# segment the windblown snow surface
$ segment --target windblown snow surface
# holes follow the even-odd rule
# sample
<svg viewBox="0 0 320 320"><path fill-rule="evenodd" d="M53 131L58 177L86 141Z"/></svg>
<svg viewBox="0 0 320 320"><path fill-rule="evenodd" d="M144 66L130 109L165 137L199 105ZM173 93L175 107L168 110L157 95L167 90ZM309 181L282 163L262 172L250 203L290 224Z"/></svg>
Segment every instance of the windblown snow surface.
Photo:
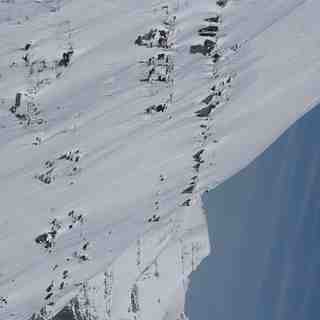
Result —
<svg viewBox="0 0 320 320"><path fill-rule="evenodd" d="M0 320L52 319L56 320L145 319L184 319L184 301L189 275L210 252L205 214L202 209L201 196L205 190L213 188L248 164L279 136L290 125L319 102L320 82L320 36L318 19L320 2L316 0L230 0L218 6L214 0L58 0L54 1L0 0L0 191L1 203L0 226Z"/></svg>

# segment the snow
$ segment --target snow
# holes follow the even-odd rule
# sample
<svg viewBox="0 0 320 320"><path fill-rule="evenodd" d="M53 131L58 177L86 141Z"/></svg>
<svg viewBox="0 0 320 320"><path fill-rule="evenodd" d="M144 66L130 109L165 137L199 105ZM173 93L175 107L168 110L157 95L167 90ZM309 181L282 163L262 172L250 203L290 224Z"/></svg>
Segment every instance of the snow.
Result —
<svg viewBox="0 0 320 320"><path fill-rule="evenodd" d="M206 218L202 209L201 194L231 176L255 158L292 123L318 103L319 86L319 37L316 26L317 14L320 4L315 1L229 1L225 9L208 0L153 1L139 0L104 1L0 1L0 145L1 150L0 183L1 206L0 227L0 297L4 297L8 303L0 303L0 319L28 319L41 308L49 319L77 297L79 312L100 319L183 319L184 297L189 275L209 252ZM222 16L218 38L219 61L213 64L209 56L190 54L190 46L204 43L196 31L206 25L205 19L216 13ZM170 55L169 81L141 82L151 69L143 62L160 53ZM155 28L168 30L168 49L135 45L134 40ZM195 112L205 105L200 102L211 93L210 88L215 84L220 92L219 103L207 119L196 116ZM55 229L52 248L45 248L46 243L36 243L35 239L42 234L51 234ZM58 66L63 52L74 50L68 67ZM22 104L15 113L9 111L17 92L22 92ZM166 103L169 107L165 112L144 113L146 108ZM46 300L48 286L53 282L53 295ZM29 110L25 119L18 119L19 112L26 112L28 102ZM192 157L201 149L205 150L198 161ZM192 194L181 192L192 185ZM23 49L27 43L32 43L29 51ZM138 293L131 297L134 286ZM28 62L21 60L26 53ZM192 168L199 162L200 169ZM89 241L88 249L82 248Z"/></svg>

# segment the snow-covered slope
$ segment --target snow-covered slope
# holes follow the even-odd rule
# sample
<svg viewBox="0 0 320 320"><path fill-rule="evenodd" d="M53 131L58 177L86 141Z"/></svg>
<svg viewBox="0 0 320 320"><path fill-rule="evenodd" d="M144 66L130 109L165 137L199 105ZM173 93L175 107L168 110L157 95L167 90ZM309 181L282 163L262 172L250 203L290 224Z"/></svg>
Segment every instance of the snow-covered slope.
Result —
<svg viewBox="0 0 320 320"><path fill-rule="evenodd" d="M201 206L201 193L215 186L247 164L271 143L288 126L318 102L320 85L319 60L320 38L317 19L320 3L314 0L258 0L228 1L224 7L208 0L177 0L161 1L139 0L106 1L101 0L37 1L0 1L0 190L1 204L0 227L0 319L57 318L69 317L77 319L171 319L184 318L184 295L190 273L209 252L206 221Z"/></svg>

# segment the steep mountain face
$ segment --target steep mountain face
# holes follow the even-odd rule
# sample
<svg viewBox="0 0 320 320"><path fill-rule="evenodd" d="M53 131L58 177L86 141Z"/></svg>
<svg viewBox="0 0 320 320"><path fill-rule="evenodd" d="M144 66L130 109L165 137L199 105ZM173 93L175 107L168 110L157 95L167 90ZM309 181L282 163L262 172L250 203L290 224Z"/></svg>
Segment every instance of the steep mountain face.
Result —
<svg viewBox="0 0 320 320"><path fill-rule="evenodd" d="M211 244L215 247L214 253L204 260L196 272L192 274L187 294L186 305L186 312L189 318L205 320L217 319L230 320L236 319L256 320L278 319L285 320L316 319L320 313L319 296L319 257L320 221L319 217L320 153L318 138L319 134L320 105L301 118L258 157L245 168L204 196L204 206L208 212L208 226Z"/></svg>
<svg viewBox="0 0 320 320"><path fill-rule="evenodd" d="M202 209L201 194L229 177L247 164L267 147L281 132L318 102L320 85L319 60L320 38L316 21L320 5L317 1L279 0L241 1L177 0L161 1L139 0L106 1L100 0L15 1L0 1L0 188L1 204L0 227L0 319L30 319L184 319L184 298L189 275L209 252L206 218Z"/></svg>

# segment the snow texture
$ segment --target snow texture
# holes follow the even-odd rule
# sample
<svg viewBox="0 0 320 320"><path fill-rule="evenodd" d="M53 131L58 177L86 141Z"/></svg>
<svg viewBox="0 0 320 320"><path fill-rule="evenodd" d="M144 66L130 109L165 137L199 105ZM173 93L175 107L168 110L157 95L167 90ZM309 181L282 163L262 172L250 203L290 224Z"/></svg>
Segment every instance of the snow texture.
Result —
<svg viewBox="0 0 320 320"><path fill-rule="evenodd" d="M1 204L0 227L0 319L24 320L31 319L155 319L175 320L184 318L184 298L189 275L210 252L205 214L202 209L201 196L204 191L216 186L248 164L279 136L285 129L319 102L320 83L319 62L320 35L317 22L320 3L315 0L245 0L241 1L177 0L124 0L118 1L96 0L38 0L0 0L0 190Z"/></svg>

